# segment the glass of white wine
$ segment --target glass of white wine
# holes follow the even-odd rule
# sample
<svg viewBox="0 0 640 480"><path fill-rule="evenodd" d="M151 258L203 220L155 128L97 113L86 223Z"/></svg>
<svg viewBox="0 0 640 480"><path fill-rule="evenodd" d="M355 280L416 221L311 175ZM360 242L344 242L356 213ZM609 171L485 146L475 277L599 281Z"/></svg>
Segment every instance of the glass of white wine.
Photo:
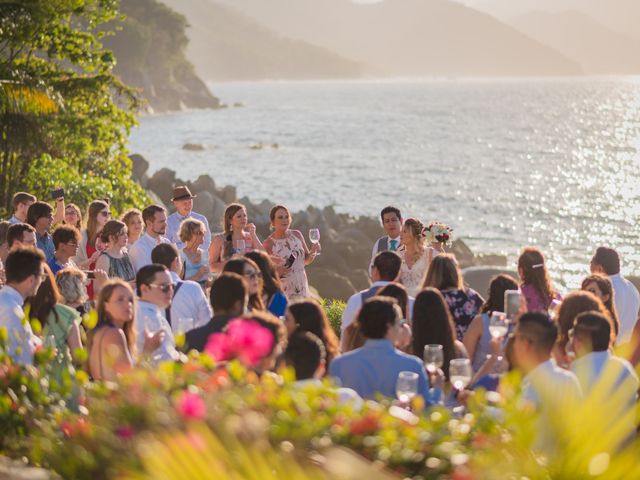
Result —
<svg viewBox="0 0 640 480"><path fill-rule="evenodd" d="M235 240L234 243L234 251L240 255L244 255L245 252L246 254L246 243L244 239L239 239L241 240Z"/></svg>
<svg viewBox="0 0 640 480"><path fill-rule="evenodd" d="M312 244L318 244L320 240L320 232L318 228L313 228L309 230L309 239ZM315 256L320 255L318 251Z"/></svg>
<svg viewBox="0 0 640 480"><path fill-rule="evenodd" d="M460 358L456 359L451 359L449 366L449 377L451 383L455 389L461 391L469 384L472 374L471 364L469 359L465 358Z"/></svg>
<svg viewBox="0 0 640 480"><path fill-rule="evenodd" d="M442 368L444 361L443 346L439 344L429 344L424 346L424 361L427 371L431 374L436 373L439 368Z"/></svg>
<svg viewBox="0 0 640 480"><path fill-rule="evenodd" d="M505 336L508 332L508 322L507 318L506 313L497 311L491 313L489 325L489 332L493 338L500 338Z"/></svg>
<svg viewBox="0 0 640 480"><path fill-rule="evenodd" d="M418 381L419 377L417 373L406 371L401 371L398 376L396 384L396 395L399 401L404 405L410 405L411 400L414 398L418 391Z"/></svg>

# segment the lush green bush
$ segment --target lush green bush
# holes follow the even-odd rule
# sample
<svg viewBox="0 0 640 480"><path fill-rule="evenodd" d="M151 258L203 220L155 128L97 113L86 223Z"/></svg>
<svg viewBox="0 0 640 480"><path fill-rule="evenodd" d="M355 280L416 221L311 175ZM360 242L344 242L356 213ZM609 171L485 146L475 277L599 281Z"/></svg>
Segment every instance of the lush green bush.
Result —
<svg viewBox="0 0 640 480"><path fill-rule="evenodd" d="M322 299L321 302L333 330L339 339L341 335L341 321L342 315L346 306L346 303L340 300L332 299Z"/></svg>

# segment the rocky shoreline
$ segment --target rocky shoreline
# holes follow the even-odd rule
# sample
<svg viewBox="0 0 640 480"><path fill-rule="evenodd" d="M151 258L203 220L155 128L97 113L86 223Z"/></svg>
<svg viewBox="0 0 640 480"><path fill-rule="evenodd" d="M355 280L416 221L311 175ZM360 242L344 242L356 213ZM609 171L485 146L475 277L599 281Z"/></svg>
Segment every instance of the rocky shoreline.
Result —
<svg viewBox="0 0 640 480"><path fill-rule="evenodd" d="M338 213L330 206L321 209L311 206L304 210L293 213L293 227L306 234L309 228L318 227L322 234L323 252L307 269L310 284L322 297L345 300L355 292L367 288L370 284L367 270L373 244L383 233L379 220L369 217L354 217L348 214ZM269 235L269 210L276 203L266 199L257 204L245 197L239 199L234 186L219 187L211 176L203 174L194 181L184 181L171 169L163 168L148 176L149 162L140 155L134 153L131 157L133 165L132 177L144 187L156 201L166 206L169 211L175 210L170 200L175 185L187 185L197 197L194 201L194 210L206 216L214 233L222 231L222 217L227 203L238 202L245 205L250 219L257 227L258 236L263 239ZM495 266L488 271L503 271L506 266L506 257L498 255L475 255L462 239L456 239L449 250L456 255L461 268L480 266ZM475 281L471 281L472 285L476 289ZM485 284L483 279L478 285Z"/></svg>

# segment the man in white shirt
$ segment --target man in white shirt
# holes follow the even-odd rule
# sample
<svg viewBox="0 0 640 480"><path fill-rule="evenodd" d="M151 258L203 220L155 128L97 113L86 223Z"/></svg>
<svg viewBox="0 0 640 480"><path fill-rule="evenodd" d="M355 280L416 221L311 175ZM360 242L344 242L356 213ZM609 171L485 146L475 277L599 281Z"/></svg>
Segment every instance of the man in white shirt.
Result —
<svg viewBox="0 0 640 480"><path fill-rule="evenodd" d="M343 312L341 324L341 348L346 346L342 343L345 338L344 333L357 317L359 311L365 300L375 295L379 289L397 280L400 270L402 261L399 255L392 251L384 251L376 255L371 268L371 272L372 286L368 289L364 290L353 295L348 299L346 306ZM408 308L411 313L413 304L413 298L410 298Z"/></svg>
<svg viewBox="0 0 640 480"><path fill-rule="evenodd" d="M180 329L182 333L205 325L211 320L213 312L201 286L197 282L181 279L179 275L182 271L182 262L176 246L170 243L156 245L152 252L151 257L153 263L162 265L168 268L170 273L172 282L174 286L173 297L170 307L165 310L165 316L174 332ZM181 321L185 323L181 325L177 324Z"/></svg>
<svg viewBox="0 0 640 480"><path fill-rule="evenodd" d="M143 221L145 225L145 233L131 247L129 251L129 256L135 270L138 271L145 266L151 264L151 252L156 245L163 243L169 243L168 239L164 237L167 227L167 218L165 209L158 205L152 205L145 208L142 212Z"/></svg>
<svg viewBox="0 0 640 480"><path fill-rule="evenodd" d="M548 452L553 452L564 426L563 420L567 414L573 410L582 397L582 392L575 374L557 367L551 357L551 353L557 339L558 332L556 324L544 313L530 312L522 315L517 324L514 335L514 356L516 365L525 375L522 382L522 398L525 405L532 406L539 414L537 428L537 436L534 447Z"/></svg>
<svg viewBox="0 0 640 480"><path fill-rule="evenodd" d="M13 195L12 200L14 211L13 216L9 219L9 223L14 224L23 223L27 223L27 213L29 208L32 204L36 202L36 197L26 192L18 192Z"/></svg>
<svg viewBox="0 0 640 480"><path fill-rule="evenodd" d="M42 343L33 333L30 325L25 316L23 308L24 300L35 294L46 275L44 268L45 258L41 251L34 248L22 248L18 247L9 253L5 262L6 285L0 291L0 328L6 328L8 336L8 353L15 362L21 364L33 364L33 350Z"/></svg>
<svg viewBox="0 0 640 480"><path fill-rule="evenodd" d="M402 227L402 216L400 210L397 208L392 206L388 206L383 208L380 214L382 226L387 235L381 237L374 243L372 251L371 260L369 266L369 270L370 276L373 262L377 254L383 251L396 251L400 245L400 235Z"/></svg>
<svg viewBox="0 0 640 480"><path fill-rule="evenodd" d="M172 201L177 211L170 215L167 220L167 238L180 249L184 248L184 244L179 237L180 225L185 219L190 218L201 221L205 227L205 231L202 248L207 253L211 243L211 233L207 218L202 215L192 211L193 207L193 200L196 196L192 194L187 186L179 186L174 189Z"/></svg>
<svg viewBox="0 0 640 480"><path fill-rule="evenodd" d="M149 333L154 333L160 330L164 330L164 336L160 345L151 355L151 362L156 363L164 361L177 360L179 355L175 348L175 339L170 326L162 312L170 306L173 293L173 284L168 270L162 265L150 264L141 268L136 275L136 286L138 298L135 321L137 350L141 353L144 349L144 343Z"/></svg>
<svg viewBox="0 0 640 480"><path fill-rule="evenodd" d="M616 343L618 345L629 341L637 321L640 308L640 295L635 286L621 275L620 257L614 249L606 247L599 247L596 251L591 261L591 273L608 276L612 284L614 292L614 301L619 321L619 330Z"/></svg>

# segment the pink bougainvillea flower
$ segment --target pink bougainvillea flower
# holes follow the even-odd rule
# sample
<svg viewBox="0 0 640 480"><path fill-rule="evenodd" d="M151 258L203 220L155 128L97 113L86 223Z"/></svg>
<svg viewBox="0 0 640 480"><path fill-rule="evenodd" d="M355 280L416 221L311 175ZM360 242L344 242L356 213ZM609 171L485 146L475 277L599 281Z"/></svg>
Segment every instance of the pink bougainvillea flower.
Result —
<svg viewBox="0 0 640 480"><path fill-rule="evenodd" d="M210 335L204 350L210 356L217 361L225 361L233 358L233 351L227 335L224 333L215 333Z"/></svg>
<svg viewBox="0 0 640 480"><path fill-rule="evenodd" d="M206 406L202 398L197 394L186 391L184 391L178 400L177 405L177 411L182 417L188 420L200 420L204 418L206 413Z"/></svg>
<svg viewBox="0 0 640 480"><path fill-rule="evenodd" d="M274 336L267 328L263 327L257 322L251 320L235 319L229 322L225 333L220 333L212 334L209 338L204 351L218 361L229 360L235 358L239 359L243 364L252 367L256 366L263 358L271 352L274 341Z"/></svg>
<svg viewBox="0 0 640 480"><path fill-rule="evenodd" d="M116 435L120 438L124 440L128 440L132 438L135 434L135 433L134 429L130 426L126 425L118 427L115 431Z"/></svg>

